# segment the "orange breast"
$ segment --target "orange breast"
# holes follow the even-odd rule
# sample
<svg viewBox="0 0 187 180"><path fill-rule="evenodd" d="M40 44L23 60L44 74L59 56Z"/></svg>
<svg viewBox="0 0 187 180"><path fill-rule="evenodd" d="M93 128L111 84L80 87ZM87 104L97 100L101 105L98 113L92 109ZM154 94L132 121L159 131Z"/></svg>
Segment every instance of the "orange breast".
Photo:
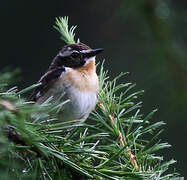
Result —
<svg viewBox="0 0 187 180"><path fill-rule="evenodd" d="M91 60L86 65L82 67L77 69L73 69L68 72L67 71L66 80L70 81L73 86L75 86L78 90L83 91L98 92L99 88L98 78L96 73L95 70L95 59ZM62 79L64 82L63 78L62 76Z"/></svg>

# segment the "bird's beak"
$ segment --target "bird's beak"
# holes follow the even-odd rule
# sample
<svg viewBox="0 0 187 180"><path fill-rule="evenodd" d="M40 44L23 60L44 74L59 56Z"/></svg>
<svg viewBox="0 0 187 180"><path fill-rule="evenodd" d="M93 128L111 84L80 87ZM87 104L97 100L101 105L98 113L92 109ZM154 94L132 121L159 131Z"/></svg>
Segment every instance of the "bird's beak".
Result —
<svg viewBox="0 0 187 180"><path fill-rule="evenodd" d="M105 49L101 48L98 48L96 49L92 49L83 53L86 58L94 57L95 56L100 53Z"/></svg>

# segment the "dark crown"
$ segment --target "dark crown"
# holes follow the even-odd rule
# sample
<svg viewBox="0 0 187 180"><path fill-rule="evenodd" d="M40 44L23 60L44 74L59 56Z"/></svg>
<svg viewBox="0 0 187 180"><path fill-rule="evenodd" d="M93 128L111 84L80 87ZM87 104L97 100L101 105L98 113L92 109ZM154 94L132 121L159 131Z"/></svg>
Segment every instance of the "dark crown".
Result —
<svg viewBox="0 0 187 180"><path fill-rule="evenodd" d="M67 51L69 49L78 51L92 49L90 47L85 44L81 43L77 43L75 44L67 45L62 48L61 51Z"/></svg>

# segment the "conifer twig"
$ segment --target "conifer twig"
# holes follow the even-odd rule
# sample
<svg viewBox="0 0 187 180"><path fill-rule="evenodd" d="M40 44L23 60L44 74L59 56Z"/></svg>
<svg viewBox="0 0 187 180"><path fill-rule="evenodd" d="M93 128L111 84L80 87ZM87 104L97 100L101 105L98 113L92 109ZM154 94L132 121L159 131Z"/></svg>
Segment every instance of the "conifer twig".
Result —
<svg viewBox="0 0 187 180"><path fill-rule="evenodd" d="M68 23L68 17L64 16L66 17L62 17L56 18L56 25L52 27L54 27L59 33L60 31L61 37L61 39L67 44L74 44L75 42L74 38L75 34L74 32L77 26L72 26L69 30Z"/></svg>
<svg viewBox="0 0 187 180"><path fill-rule="evenodd" d="M12 112L13 113L17 113L18 111L18 109L12 104L8 101L3 99L0 99L0 105L4 108Z"/></svg>
<svg viewBox="0 0 187 180"><path fill-rule="evenodd" d="M138 169L139 168L137 163L135 155L132 153L130 149L129 148L128 153L129 157L131 161L131 162L136 169ZM120 143L124 148L126 145L124 142L122 135L119 129L118 131ZM98 103L100 107L103 111L104 112L106 113L106 109L102 102L100 102ZM113 125L115 123L114 118L110 113L109 116L109 117Z"/></svg>

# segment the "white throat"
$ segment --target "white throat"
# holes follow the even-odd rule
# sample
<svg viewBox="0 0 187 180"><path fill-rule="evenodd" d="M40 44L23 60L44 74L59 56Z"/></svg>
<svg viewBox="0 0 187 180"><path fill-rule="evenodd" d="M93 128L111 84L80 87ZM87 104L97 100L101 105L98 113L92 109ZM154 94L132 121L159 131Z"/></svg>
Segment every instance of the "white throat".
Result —
<svg viewBox="0 0 187 180"><path fill-rule="evenodd" d="M86 58L86 64L85 62L84 66L88 65L90 61L95 61L95 56L88 58Z"/></svg>

